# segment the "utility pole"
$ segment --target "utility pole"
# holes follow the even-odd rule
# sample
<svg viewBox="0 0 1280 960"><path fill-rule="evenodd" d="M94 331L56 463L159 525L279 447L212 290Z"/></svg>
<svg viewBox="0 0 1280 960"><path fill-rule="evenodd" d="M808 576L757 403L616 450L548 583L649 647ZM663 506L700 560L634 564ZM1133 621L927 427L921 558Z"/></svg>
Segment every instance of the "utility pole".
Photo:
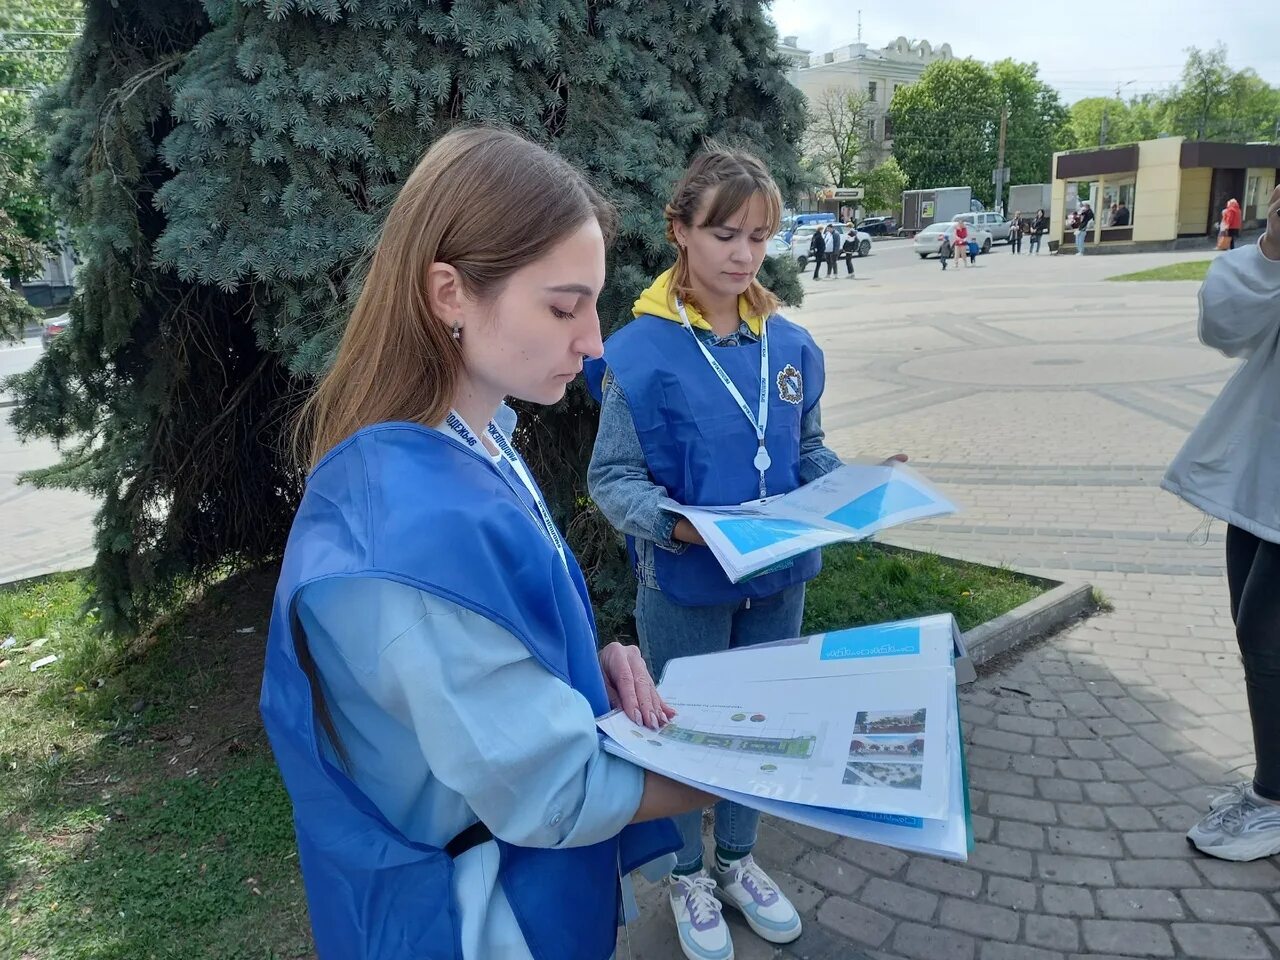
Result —
<svg viewBox="0 0 1280 960"><path fill-rule="evenodd" d="M1005 154L1008 111L1008 106L1003 104L1000 124L997 163L994 180L995 184L995 207L997 212L1003 213L1004 207Z"/></svg>
<svg viewBox="0 0 1280 960"><path fill-rule="evenodd" d="M1104 104L1100 123L1099 146L1105 146L1108 130L1108 106Z"/></svg>

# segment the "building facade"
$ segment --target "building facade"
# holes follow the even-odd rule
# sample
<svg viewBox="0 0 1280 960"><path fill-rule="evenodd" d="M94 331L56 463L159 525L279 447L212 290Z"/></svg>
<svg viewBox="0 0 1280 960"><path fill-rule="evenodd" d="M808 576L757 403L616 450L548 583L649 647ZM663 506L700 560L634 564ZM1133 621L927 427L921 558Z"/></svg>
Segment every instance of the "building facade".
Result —
<svg viewBox="0 0 1280 960"><path fill-rule="evenodd" d="M828 90L859 92L868 98L868 139L875 144L875 155L868 158L868 166L887 158L892 152L893 133L887 114L894 92L901 87L914 83L932 62L955 59L950 44L944 43L934 48L927 40L910 41L903 36L882 48L873 48L864 43L855 43L820 54L813 54L796 46L796 37L786 37L779 46L779 53L797 66L787 76L812 105Z"/></svg>
<svg viewBox="0 0 1280 960"><path fill-rule="evenodd" d="M1266 216L1267 202L1280 174L1280 144L1242 144L1190 141L1177 136L1135 143L1054 154L1050 237L1069 245L1074 236L1066 221L1081 200L1089 200L1096 215L1086 242L1105 245L1159 243L1216 235L1218 220L1227 201L1234 198L1240 202L1245 230L1262 226Z"/></svg>

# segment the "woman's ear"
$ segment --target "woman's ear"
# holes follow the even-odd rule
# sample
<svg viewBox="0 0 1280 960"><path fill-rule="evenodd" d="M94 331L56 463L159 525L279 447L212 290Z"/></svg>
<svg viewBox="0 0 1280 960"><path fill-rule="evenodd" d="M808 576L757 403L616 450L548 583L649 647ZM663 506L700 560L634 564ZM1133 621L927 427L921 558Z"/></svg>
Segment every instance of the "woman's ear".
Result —
<svg viewBox="0 0 1280 960"><path fill-rule="evenodd" d="M465 313L467 300L460 275L453 265L440 262L432 262L427 268L427 292L432 313L449 327L462 327Z"/></svg>
<svg viewBox="0 0 1280 960"><path fill-rule="evenodd" d="M684 223L678 220L672 220L672 230L675 237L677 246L683 250L687 247L688 239L688 229Z"/></svg>

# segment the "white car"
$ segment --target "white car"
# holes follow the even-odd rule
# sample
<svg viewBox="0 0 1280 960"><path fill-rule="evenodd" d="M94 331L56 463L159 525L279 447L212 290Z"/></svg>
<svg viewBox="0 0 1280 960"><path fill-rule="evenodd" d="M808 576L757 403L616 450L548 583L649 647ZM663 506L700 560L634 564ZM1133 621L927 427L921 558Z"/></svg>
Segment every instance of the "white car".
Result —
<svg viewBox="0 0 1280 960"><path fill-rule="evenodd" d="M993 242L1000 241L1011 243L1011 221L1001 214L996 212L985 211L958 214L951 218L953 222L965 221L970 227L976 227L989 231L992 237Z"/></svg>
<svg viewBox="0 0 1280 960"><path fill-rule="evenodd" d="M946 233L954 227L953 222L934 223L916 234L913 243L913 249L921 259L938 255ZM968 226L970 237L979 244L980 252L984 254L990 252L993 239L989 230L972 225Z"/></svg>
<svg viewBox="0 0 1280 960"><path fill-rule="evenodd" d="M786 241L781 233L773 236L768 242L766 252L766 257L789 256L791 252L791 245Z"/></svg>
<svg viewBox="0 0 1280 960"><path fill-rule="evenodd" d="M791 241L791 251L797 262L799 269L804 269L810 258L810 243L816 229L813 225L798 227ZM857 231L858 246L855 250L849 251L860 257L866 257L871 253L872 239L871 235L861 231ZM843 244L847 229L846 225L836 222L834 226L839 237L840 245L839 252L843 254ZM824 230L833 224L823 224Z"/></svg>

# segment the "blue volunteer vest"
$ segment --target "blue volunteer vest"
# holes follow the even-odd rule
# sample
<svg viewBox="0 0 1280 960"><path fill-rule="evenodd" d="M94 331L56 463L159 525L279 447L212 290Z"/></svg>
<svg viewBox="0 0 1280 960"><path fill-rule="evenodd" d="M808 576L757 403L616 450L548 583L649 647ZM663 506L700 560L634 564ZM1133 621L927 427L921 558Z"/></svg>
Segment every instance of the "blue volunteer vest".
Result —
<svg viewBox="0 0 1280 960"><path fill-rule="evenodd" d="M689 506L725 506L760 498L759 473L753 465L758 443L754 427L705 360L689 331L680 323L642 314L607 340L603 359L587 364L588 389L599 399L605 366L625 394L651 477L677 502ZM800 422L824 392L825 372L822 354L806 330L778 315L767 319L770 352L769 415L766 438L771 464L764 477L769 496L790 492L799 486ZM734 585L707 547L692 545L680 554L653 549L657 585L675 604L705 606L771 596L792 585L811 580L821 569L821 552L816 550L795 557L785 566ZM712 350L714 356L755 413L758 401L761 350L759 342ZM627 540L634 564L636 556L633 538Z"/></svg>
<svg viewBox="0 0 1280 960"><path fill-rule="evenodd" d="M452 894L453 862L441 849L407 839L322 751L310 684L300 665L295 603L303 585L328 577L382 577L414 586L479 613L517 636L545 668L581 693L599 716L610 709L597 657L595 625L581 572L570 554L569 571L527 508L535 506L514 477L517 493L503 481L490 461L437 432L411 424L391 423L363 429L330 453L311 474L290 535L275 596L260 705L270 741L292 801L300 860L317 950L321 960L456 960L460 955L457 913ZM539 960L604 960L613 954L620 898L618 875L681 846L671 820L629 826L616 838L591 846L559 850L522 848L499 841L501 882L532 955ZM528 722L512 703L511 723Z"/></svg>

